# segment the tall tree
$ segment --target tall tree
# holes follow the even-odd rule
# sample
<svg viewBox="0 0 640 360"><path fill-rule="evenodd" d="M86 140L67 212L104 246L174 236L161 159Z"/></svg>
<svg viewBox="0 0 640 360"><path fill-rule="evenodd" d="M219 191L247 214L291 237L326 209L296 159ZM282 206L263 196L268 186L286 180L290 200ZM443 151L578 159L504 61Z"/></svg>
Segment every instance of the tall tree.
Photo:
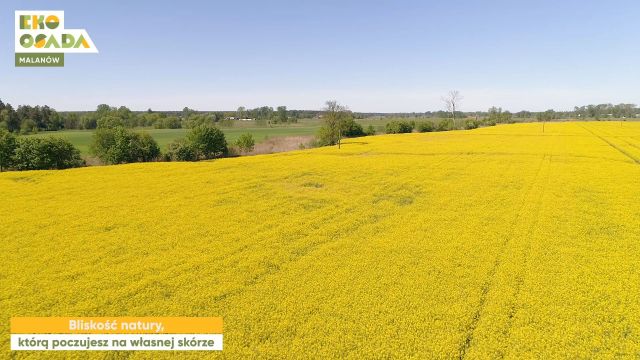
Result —
<svg viewBox="0 0 640 360"><path fill-rule="evenodd" d="M8 131L4 129L0 129L0 172L7 168L11 166L16 147L16 140L15 136Z"/></svg>
<svg viewBox="0 0 640 360"><path fill-rule="evenodd" d="M288 119L287 114L287 107L285 106L278 106L277 109L277 121L281 123L286 123Z"/></svg>
<svg viewBox="0 0 640 360"><path fill-rule="evenodd" d="M337 144L339 149L341 145L342 132L345 122L349 117L350 112L347 107L340 104L335 100L330 100L325 103L323 118L323 125L320 130L319 135L319 140L322 145L333 145Z"/></svg>
<svg viewBox="0 0 640 360"><path fill-rule="evenodd" d="M459 91L455 90L451 90L446 96L442 97L442 101L445 103L447 111L451 113L453 121L455 128L455 116L456 110L459 106L459 104L463 98L462 97Z"/></svg>
<svg viewBox="0 0 640 360"><path fill-rule="evenodd" d="M242 106L241 106L237 108L236 114L236 118L238 119L242 119L246 117L246 108Z"/></svg>

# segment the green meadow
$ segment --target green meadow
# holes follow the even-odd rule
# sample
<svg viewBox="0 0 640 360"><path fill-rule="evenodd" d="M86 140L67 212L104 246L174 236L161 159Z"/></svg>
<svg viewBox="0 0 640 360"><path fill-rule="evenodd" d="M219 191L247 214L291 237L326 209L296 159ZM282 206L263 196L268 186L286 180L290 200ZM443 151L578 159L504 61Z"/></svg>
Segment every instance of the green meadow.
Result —
<svg viewBox="0 0 640 360"><path fill-rule="evenodd" d="M258 143L268 138L275 137L298 136L314 135L317 130L317 126L302 126L298 127L277 127L271 128L267 127L247 128L223 128L227 141L230 144L236 141L241 134L250 133ZM52 136L65 138L78 148L83 155L89 155L89 150L94 130L67 130L63 131L42 132L27 136L35 136L39 137ZM158 143L162 150L166 150L169 143L179 138L185 137L189 129L140 129L137 131L149 133Z"/></svg>
<svg viewBox="0 0 640 360"><path fill-rule="evenodd" d="M298 136L306 136L315 135L321 125L321 120L317 119L306 119L294 124L265 126L258 126L253 122L244 122L236 121L233 127L224 127L220 129L225 133L228 144L234 143L240 135L247 133L252 134L256 142L259 143L269 138L277 137ZM61 131L45 131L35 134L26 136L34 136L38 137L53 136L65 138L78 148L83 155L88 155L93 134L95 130L63 130ZM156 140L162 150L166 151L168 144L179 138L185 137L189 129L169 129L139 128L137 131L149 133ZM374 125L379 133L384 130L384 125L390 119L371 118L358 120L363 126Z"/></svg>

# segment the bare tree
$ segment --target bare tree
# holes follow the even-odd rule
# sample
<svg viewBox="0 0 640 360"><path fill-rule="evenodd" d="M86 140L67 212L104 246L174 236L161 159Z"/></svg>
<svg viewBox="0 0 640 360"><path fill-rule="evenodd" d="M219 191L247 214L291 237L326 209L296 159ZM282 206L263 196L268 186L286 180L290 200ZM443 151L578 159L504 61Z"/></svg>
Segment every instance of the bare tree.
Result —
<svg viewBox="0 0 640 360"><path fill-rule="evenodd" d="M324 124L321 133L322 141L329 145L337 144L339 149L341 144L342 129L344 120L348 113L348 108L340 104L335 100L330 100L325 103L324 112Z"/></svg>
<svg viewBox="0 0 640 360"><path fill-rule="evenodd" d="M460 92L456 90L452 90L446 95L441 98L444 103L445 103L447 111L451 113L452 115L454 127L455 129L455 115L456 109L463 98L460 93Z"/></svg>

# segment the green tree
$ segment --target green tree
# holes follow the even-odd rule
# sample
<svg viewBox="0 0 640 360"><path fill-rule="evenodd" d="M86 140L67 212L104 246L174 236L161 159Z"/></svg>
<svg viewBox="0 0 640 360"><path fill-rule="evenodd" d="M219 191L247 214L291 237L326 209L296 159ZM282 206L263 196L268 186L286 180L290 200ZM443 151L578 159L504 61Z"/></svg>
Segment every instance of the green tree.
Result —
<svg viewBox="0 0 640 360"><path fill-rule="evenodd" d="M204 125L200 125L193 128L187 135L187 139L197 152L197 157L200 159L210 159L227 155L228 151L227 143L223 132L215 126Z"/></svg>
<svg viewBox="0 0 640 360"><path fill-rule="evenodd" d="M246 112L247 114L246 108L242 106L240 106L239 108L238 106L235 116L238 119L242 119L246 117Z"/></svg>
<svg viewBox="0 0 640 360"><path fill-rule="evenodd" d="M495 125L499 123L510 123L512 119L512 114L508 111L503 111L501 107L497 107L493 106L488 111L488 115L484 122L488 125Z"/></svg>
<svg viewBox="0 0 640 360"><path fill-rule="evenodd" d="M182 111L182 115L183 119L187 119L188 118L192 115L196 114L196 111L187 107L184 107Z"/></svg>
<svg viewBox="0 0 640 360"><path fill-rule="evenodd" d="M76 113L70 112L72 113L65 113L62 118L63 124L64 129L78 129L80 126L80 118L78 114Z"/></svg>
<svg viewBox="0 0 640 360"><path fill-rule="evenodd" d="M22 121L20 128L20 133L23 134L28 134L35 133L38 131L37 122L31 119L26 119Z"/></svg>
<svg viewBox="0 0 640 360"><path fill-rule="evenodd" d="M138 157L142 162L146 162L153 161L159 158L160 154L160 149L157 143L150 134L143 132L136 135L140 136L136 139L139 141L139 153Z"/></svg>
<svg viewBox="0 0 640 360"><path fill-rule="evenodd" d="M109 114L104 116L97 119L97 121L96 125L98 129L105 128L113 128L125 126L121 118L115 115Z"/></svg>
<svg viewBox="0 0 640 360"><path fill-rule="evenodd" d="M13 161L13 167L19 170L34 170L63 169L83 166L85 164L80 155L79 150L74 147L70 142L64 139L56 137L38 138L40 137L22 137L18 139Z"/></svg>
<svg viewBox="0 0 640 360"><path fill-rule="evenodd" d="M349 112L342 122L342 127L341 132L343 137L355 137L364 136L365 134L364 130L361 124L357 123L353 118Z"/></svg>
<svg viewBox="0 0 640 360"><path fill-rule="evenodd" d="M367 128L366 127L365 133L367 136L371 136L376 134L376 130L374 126L370 124Z"/></svg>
<svg viewBox="0 0 640 360"><path fill-rule="evenodd" d="M155 140L149 134L145 133L140 134L122 127L117 127L112 129L108 128L97 129L94 134L91 146L91 152L103 162L109 164L114 164L152 161L158 158L160 154L160 150Z"/></svg>
<svg viewBox="0 0 640 360"><path fill-rule="evenodd" d="M96 129L97 125L97 120L95 116L92 114L89 113L81 115L80 120L80 124L79 126L83 129L89 130L90 129Z"/></svg>
<svg viewBox="0 0 640 360"><path fill-rule="evenodd" d="M287 107L285 106L278 106L277 109L277 113L276 118L277 122L283 123L287 123L288 122L287 111Z"/></svg>
<svg viewBox="0 0 640 360"><path fill-rule="evenodd" d="M181 139L177 139L169 144L167 153L165 158L170 161L197 161L198 157L197 151L191 143L182 137Z"/></svg>
<svg viewBox="0 0 640 360"><path fill-rule="evenodd" d="M0 128L12 131L11 116L11 112L10 110L5 108L5 109L0 110Z"/></svg>
<svg viewBox="0 0 640 360"><path fill-rule="evenodd" d="M324 146L336 145L336 143L340 149L343 128L346 120L350 117L350 113L347 107L340 104L334 100L330 100L325 103L323 118L323 124L317 135L319 145Z"/></svg>
<svg viewBox="0 0 640 360"><path fill-rule="evenodd" d="M0 172L7 168L12 167L13 159L17 145L15 136L7 130L3 129L0 129Z"/></svg>
<svg viewBox="0 0 640 360"><path fill-rule="evenodd" d="M255 145L255 141L251 133L247 133L243 134L238 138L236 142L236 146L240 149L241 152L246 153L253 151Z"/></svg>
<svg viewBox="0 0 640 360"><path fill-rule="evenodd" d="M553 120L557 118L557 114L553 109L549 109L549 110L537 114L537 120L540 121L548 121Z"/></svg>
<svg viewBox="0 0 640 360"><path fill-rule="evenodd" d="M168 116L170 117L160 118L156 119L153 123L154 128L163 129L176 129L181 128L181 123L179 119L177 117L173 116Z"/></svg>

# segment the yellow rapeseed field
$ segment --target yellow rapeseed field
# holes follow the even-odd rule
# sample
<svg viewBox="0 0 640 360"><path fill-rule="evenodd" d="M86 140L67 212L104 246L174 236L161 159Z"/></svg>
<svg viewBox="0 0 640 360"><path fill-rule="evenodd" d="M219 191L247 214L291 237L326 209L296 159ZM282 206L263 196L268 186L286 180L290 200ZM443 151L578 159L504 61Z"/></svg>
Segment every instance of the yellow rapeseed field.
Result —
<svg viewBox="0 0 640 360"><path fill-rule="evenodd" d="M14 358L166 358L178 355L187 358L405 358L511 358L640 358L640 123L624 122L547 123L543 134L541 123L505 125L468 131L378 136L347 140L340 150L335 147L195 163L151 163L51 171L0 173L0 335L2 358L9 354L9 317L14 316L220 316L224 318L224 348L223 352L13 353Z"/></svg>

